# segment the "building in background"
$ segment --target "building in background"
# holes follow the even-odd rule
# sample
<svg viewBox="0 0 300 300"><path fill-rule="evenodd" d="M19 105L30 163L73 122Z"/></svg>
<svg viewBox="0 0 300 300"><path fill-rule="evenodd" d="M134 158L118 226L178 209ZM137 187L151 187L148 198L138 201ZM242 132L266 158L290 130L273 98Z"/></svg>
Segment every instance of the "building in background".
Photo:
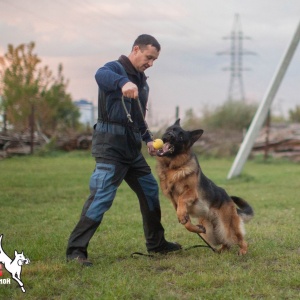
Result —
<svg viewBox="0 0 300 300"><path fill-rule="evenodd" d="M83 124L92 127L95 123L96 118L95 116L96 108L93 103L84 99L80 99L82 100L74 101L74 103L79 109L80 115L80 117L79 122Z"/></svg>

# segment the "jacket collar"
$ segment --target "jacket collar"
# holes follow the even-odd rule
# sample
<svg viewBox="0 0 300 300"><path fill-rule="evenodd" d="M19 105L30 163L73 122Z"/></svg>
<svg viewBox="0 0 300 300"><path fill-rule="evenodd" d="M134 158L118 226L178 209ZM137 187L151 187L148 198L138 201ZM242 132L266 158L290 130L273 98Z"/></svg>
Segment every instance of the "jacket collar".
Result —
<svg viewBox="0 0 300 300"><path fill-rule="evenodd" d="M121 55L118 60L121 63L125 70L127 74L129 74L135 76L144 83L145 82L147 78L144 72L138 72L134 67L128 57L124 55Z"/></svg>

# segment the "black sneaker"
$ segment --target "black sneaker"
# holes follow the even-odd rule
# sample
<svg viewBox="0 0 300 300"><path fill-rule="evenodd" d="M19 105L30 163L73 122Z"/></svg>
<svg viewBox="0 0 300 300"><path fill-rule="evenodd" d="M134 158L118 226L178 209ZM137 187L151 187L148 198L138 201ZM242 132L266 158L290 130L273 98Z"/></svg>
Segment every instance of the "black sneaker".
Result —
<svg viewBox="0 0 300 300"><path fill-rule="evenodd" d="M176 251L183 249L181 245L177 243L167 242L164 246L157 249L152 250L148 250L148 253L151 254L156 253L161 254L165 254Z"/></svg>
<svg viewBox="0 0 300 300"><path fill-rule="evenodd" d="M90 267L94 264L86 258L78 257L74 257L76 258L67 258L67 262L74 262L78 263L83 266L86 267Z"/></svg>

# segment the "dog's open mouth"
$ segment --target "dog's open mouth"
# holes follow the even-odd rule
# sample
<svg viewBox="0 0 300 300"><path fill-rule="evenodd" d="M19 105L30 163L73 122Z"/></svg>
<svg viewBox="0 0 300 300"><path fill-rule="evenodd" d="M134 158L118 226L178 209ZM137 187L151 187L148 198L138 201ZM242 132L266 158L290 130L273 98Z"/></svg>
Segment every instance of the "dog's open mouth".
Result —
<svg viewBox="0 0 300 300"><path fill-rule="evenodd" d="M168 154L172 154L174 151L174 145L172 145L168 142L166 142L165 144L164 142L163 148L162 148L158 150L157 151L157 156L164 156Z"/></svg>

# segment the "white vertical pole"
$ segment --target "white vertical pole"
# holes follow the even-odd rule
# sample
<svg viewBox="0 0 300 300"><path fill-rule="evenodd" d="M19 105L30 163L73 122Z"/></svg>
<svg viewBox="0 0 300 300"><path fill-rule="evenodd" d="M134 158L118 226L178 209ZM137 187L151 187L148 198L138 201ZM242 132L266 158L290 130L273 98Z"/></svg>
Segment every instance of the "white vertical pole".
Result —
<svg viewBox="0 0 300 300"><path fill-rule="evenodd" d="M258 108L245 137L237 155L231 168L228 174L227 179L237 176L241 173L243 167L251 151L256 138L261 128L269 110L283 78L289 65L292 58L297 47L300 39L300 21L297 28L297 29L285 53L271 82L263 99Z"/></svg>

